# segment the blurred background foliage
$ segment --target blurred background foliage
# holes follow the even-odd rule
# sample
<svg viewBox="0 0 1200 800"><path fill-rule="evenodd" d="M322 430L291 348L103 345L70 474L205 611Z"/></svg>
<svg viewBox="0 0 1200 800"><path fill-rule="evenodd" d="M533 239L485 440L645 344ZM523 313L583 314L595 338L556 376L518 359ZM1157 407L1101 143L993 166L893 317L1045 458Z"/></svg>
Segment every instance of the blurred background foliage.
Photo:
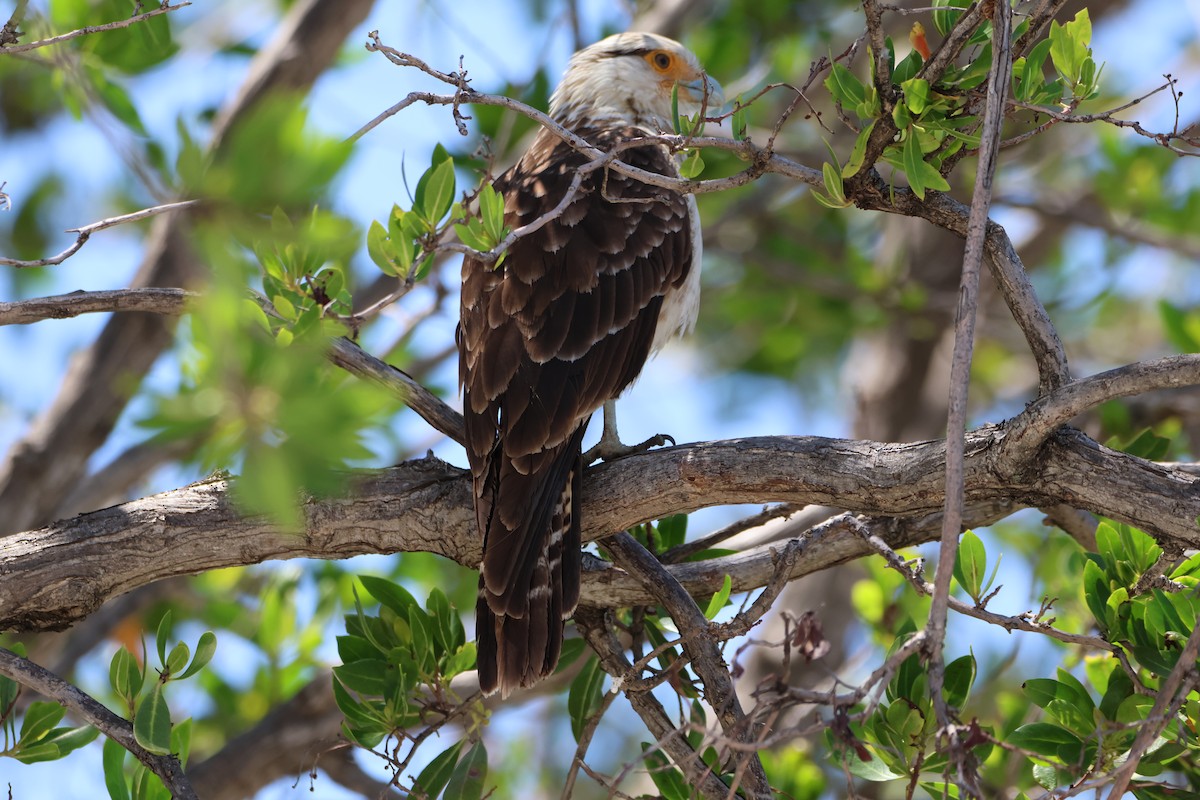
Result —
<svg viewBox="0 0 1200 800"><path fill-rule="evenodd" d="M620 4L574 0L492 0L460 4L380 0L311 92L273 96L225 131L222 114L292 4L205 2L128 27L24 54L0 56L0 177L13 208L0 216L0 254L27 260L52 255L70 242L61 230L184 196L211 200L191 220L188 283L204 293L152 371L94 388L124 405L110 435L72 444L86 468L74 490L21 528L183 484L218 468L240 473L243 503L296 525L295 493L334 491L352 468L384 466L429 449L460 465L463 456L390 398L330 367L319 354L324 335L344 330L454 403L458 260L439 256L428 275L385 312L346 326L347 319L400 289L403 279L381 273L367 255L366 230L396 203L407 209L437 141L456 159L459 192L510 165L533 132L531 121L492 107L471 108L465 139L445 109L409 108L350 147L344 139L410 90L439 88L362 50L366 30L448 72L462 59L478 90L506 94L543 109L569 52L612 31L647 27L684 40L733 98L775 83L804 86L814 60L841 54L864 30L859 2L817 0L662 0ZM681 440L746 434L827 434L906 442L944 433L946 379L962 242L918 221L823 207L801 185L769 175L744 188L699 197L705 235L703 304L697 334L652 365L624 409L632 431L666 425ZM380 760L331 748L341 720L327 687L356 574L369 573L399 581L420 598L439 587L459 610L473 607L475 573L422 553L331 563L287 562L169 581L126 595L69 632L24 638L33 658L105 698L104 665L121 644L136 652L169 608L173 641L215 629L220 645L211 666L171 697L174 719L193 718L191 763L203 797L372 794L389 779ZM1063 337L1076 375L1200 347L1198 165L1124 128L1060 124L1002 154L993 217L1007 227ZM1096 61L1105 63L1099 95L1080 107L1087 114L1122 105L1177 76L1182 99L1162 90L1126 113L1158 132L1195 123L1197 9L1187 4L1098 0L1089 3ZM925 603L877 558L799 581L780 603L797 614L813 608L832 636L830 656L791 677L810 686L863 676L910 621L925 619ZM1016 614L1053 597L1058 628L1086 631L1093 625L1077 582L1084 561L1080 545L1029 511L979 533L991 553L1004 553L997 607ZM1037 715L1021 681L1062 667L1084 677L1087 665L1077 650L1034 637L999 637L981 623L954 619L947 657L973 652L979 668L967 713L1008 731ZM557 797L573 752L562 692L496 711L484 736L497 797ZM25 366L0 372L0 444L18 453L40 414L49 415L68 359L101 334L101 319L79 319L0 331L0 347ZM971 393L973 421L997 421L1019 410L1037 383L1023 339L986 280ZM154 222L99 233L77 256L54 268L0 271L4 299L131 285ZM1097 439L1129 442L1149 426L1168 441L1165 459L1194 459L1200 433L1200 397L1184 389L1111 404L1082 422ZM845 161L856 133L839 119L818 77L776 139L777 151L818 168L830 147ZM813 739L782 748L767 758L772 779L792 798L843 797L846 779ZM51 0L22 6L24 41L129 16L127 0ZM71 770L0 763L0 774L25 796L72 795L99 769L99 743L71 755ZM636 757L641 724L619 700L596 736L588 763L611 774ZM749 136L761 144L796 95L784 85L763 95L749 109ZM995 750L987 774L997 792L1034 785L1030 764ZM765 648L747 658L746 687L779 668L777 653ZM911 23L926 15L885 17L902 57ZM974 163L968 158L950 177L956 197L968 199ZM705 177L729 174L740 164L725 152L710 152ZM737 513L698 514L689 533L701 536ZM245 288L263 293L280 317L267 317ZM861 797L900 796L869 782L856 790ZM1022 111L1011 133L1045 121ZM594 784L580 780L577 797L605 796ZM644 775L630 777L631 791L654 791ZM862 54L851 68L865 79Z"/></svg>

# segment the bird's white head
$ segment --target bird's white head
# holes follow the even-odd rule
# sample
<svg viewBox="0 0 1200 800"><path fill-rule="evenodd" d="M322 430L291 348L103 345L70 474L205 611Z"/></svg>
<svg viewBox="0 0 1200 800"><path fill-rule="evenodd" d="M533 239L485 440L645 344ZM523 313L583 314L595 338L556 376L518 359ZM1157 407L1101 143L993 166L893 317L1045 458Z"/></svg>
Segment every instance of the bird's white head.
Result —
<svg viewBox="0 0 1200 800"><path fill-rule="evenodd" d="M716 112L725 104L720 84L707 76L695 55L677 41L651 33L628 32L610 36L574 54L558 87L551 98L550 115L567 127L582 121L601 122L617 121L640 126L655 132L672 130L672 94L676 87L679 114L692 117L704 107L710 115Z"/></svg>

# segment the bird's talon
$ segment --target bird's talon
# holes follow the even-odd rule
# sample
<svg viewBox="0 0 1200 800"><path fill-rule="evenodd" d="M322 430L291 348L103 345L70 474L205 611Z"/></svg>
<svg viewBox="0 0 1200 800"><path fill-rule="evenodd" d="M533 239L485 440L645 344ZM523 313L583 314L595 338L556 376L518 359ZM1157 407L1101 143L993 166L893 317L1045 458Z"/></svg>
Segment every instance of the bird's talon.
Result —
<svg viewBox="0 0 1200 800"><path fill-rule="evenodd" d="M636 445L626 445L617 440L610 440L603 438L583 455L583 464L591 464L601 460L607 462L627 456L647 451L653 448L663 446L669 443L673 446L677 444L672 436L665 434L657 434Z"/></svg>

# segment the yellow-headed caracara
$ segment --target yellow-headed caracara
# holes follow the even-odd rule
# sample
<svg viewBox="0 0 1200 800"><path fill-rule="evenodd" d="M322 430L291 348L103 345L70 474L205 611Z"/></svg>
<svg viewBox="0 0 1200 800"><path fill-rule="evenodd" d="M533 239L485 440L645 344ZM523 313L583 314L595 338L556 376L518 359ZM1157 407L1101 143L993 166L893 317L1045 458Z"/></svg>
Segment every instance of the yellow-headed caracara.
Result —
<svg viewBox="0 0 1200 800"><path fill-rule="evenodd" d="M484 542L477 610L478 670L482 690L506 695L550 675L559 660L565 620L573 614L580 594L580 528L581 444L590 415L633 383L648 357L674 335L691 330L698 309L701 238L695 197L646 184L604 167L591 171L561 214L514 243L499 267L468 257L463 264L459 344L468 455L472 472L477 523ZM622 33L576 52L551 100L551 117L606 153L633 139L672 131L672 96L675 91L681 116L722 106L721 87L706 76L695 56L676 41L649 33ZM560 204L580 167L591 160L543 128L518 163L493 183L504 200L505 223L514 229L538 219ZM664 145L648 143L619 150L621 161L650 172L678 177L676 160Z"/></svg>

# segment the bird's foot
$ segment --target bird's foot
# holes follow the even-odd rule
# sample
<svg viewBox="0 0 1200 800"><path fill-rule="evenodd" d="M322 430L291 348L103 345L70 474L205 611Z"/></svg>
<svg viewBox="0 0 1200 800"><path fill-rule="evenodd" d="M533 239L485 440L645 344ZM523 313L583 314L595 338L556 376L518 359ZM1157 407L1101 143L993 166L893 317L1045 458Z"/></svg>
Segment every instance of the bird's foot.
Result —
<svg viewBox="0 0 1200 800"><path fill-rule="evenodd" d="M674 438L666 434L657 434L636 445L625 445L617 438L603 435L600 441L583 455L583 461L585 465L601 460L606 462L633 454L644 452L652 448L663 446L669 443L673 446L677 444Z"/></svg>

